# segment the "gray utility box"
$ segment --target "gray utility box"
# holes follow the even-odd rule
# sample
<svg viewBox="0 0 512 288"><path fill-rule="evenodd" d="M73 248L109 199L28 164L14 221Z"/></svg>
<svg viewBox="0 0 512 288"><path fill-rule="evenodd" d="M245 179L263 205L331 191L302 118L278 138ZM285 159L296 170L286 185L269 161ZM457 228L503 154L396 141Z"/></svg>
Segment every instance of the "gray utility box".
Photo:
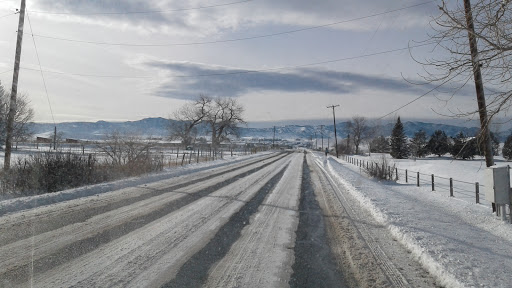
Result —
<svg viewBox="0 0 512 288"><path fill-rule="evenodd" d="M487 201L492 202L498 204L510 204L510 180L509 167L505 166L497 167L494 166L486 168L485 183L485 196Z"/></svg>

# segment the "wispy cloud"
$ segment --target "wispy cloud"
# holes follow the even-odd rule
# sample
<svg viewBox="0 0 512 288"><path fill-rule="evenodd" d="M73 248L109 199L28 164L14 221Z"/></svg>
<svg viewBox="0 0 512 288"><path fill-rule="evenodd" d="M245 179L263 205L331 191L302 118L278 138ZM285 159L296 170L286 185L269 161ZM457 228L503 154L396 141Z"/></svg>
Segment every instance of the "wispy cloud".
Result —
<svg viewBox="0 0 512 288"><path fill-rule="evenodd" d="M403 1L396 0L388 1L364 0L355 2L350 0L324 1L297 0L291 1L256 0L238 4L206 9L188 10L165 13L135 14L120 15L112 14L88 15L86 13L98 13L152 11L169 11L186 8L208 6L202 1L197 0L183 1L164 0L160 1L128 0L100 0L96 1L84 0L71 1L59 0L38 0L32 5L37 10L71 13L75 16L49 15L50 19L93 23L113 27L125 27L129 26L144 30L164 32L171 34L193 33L197 36L210 35L221 31L268 24L305 27L326 24L330 22L342 21L383 12L426 2L421 0L407 1L406 6ZM434 2L394 13L390 17L394 21L383 21L381 16L363 21L348 22L328 27L332 29L353 30L375 29L375 23L383 23L381 29L399 29L419 25L424 25L429 16L436 11ZM224 1L228 3L238 1ZM222 4L222 2L217 2L213 4Z"/></svg>
<svg viewBox="0 0 512 288"><path fill-rule="evenodd" d="M238 97L250 92L263 91L303 92L319 92L329 94L346 94L355 93L365 89L375 90L394 91L416 95L425 91L430 87L414 85L402 80L323 69L303 68L290 71L268 71L254 72L223 67L184 62L171 62L149 61L144 63L145 66L155 69L161 74L167 75L165 80L156 88L154 94L163 97L179 99L193 99L201 93L216 96Z"/></svg>

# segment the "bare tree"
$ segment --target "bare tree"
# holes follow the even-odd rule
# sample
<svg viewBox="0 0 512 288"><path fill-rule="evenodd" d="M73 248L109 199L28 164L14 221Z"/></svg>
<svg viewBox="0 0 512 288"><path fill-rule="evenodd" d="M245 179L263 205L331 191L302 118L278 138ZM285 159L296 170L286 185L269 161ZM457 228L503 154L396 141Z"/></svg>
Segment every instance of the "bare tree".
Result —
<svg viewBox="0 0 512 288"><path fill-rule="evenodd" d="M13 133L13 142L17 142L24 141L33 135L31 124L33 120L34 116L34 110L30 106L30 102L26 94L19 94L16 103L16 109L14 118ZM10 93L4 90L0 82L0 139L3 144L5 142L6 132L6 127L7 117L9 109Z"/></svg>
<svg viewBox="0 0 512 288"><path fill-rule="evenodd" d="M175 117L178 121L173 124L170 128L171 132L171 137L182 139L182 144L189 145L196 136L196 129L198 125L203 124L207 125L211 134L212 144L215 148L230 135L238 135L238 125L245 123L243 116L244 108L235 98L212 98L201 94L198 99L193 102L185 105L175 112Z"/></svg>
<svg viewBox="0 0 512 288"><path fill-rule="evenodd" d="M368 124L368 122L366 118L361 116L356 116L352 118L352 119L348 124L348 128L352 137L355 148L355 153L359 155L359 148L361 143L366 140L371 136L372 132L371 128Z"/></svg>
<svg viewBox="0 0 512 288"><path fill-rule="evenodd" d="M183 145L187 146L193 143L194 140L197 135L197 128L196 126L204 122L209 112L212 103L212 99L204 95L200 95L199 98L192 103L187 103L178 110L174 112L174 117L176 121L171 121L169 128L170 136L171 140L177 139L181 139Z"/></svg>
<svg viewBox="0 0 512 288"><path fill-rule="evenodd" d="M153 146L153 143L149 140L137 135L133 135L123 134L117 131L115 131L110 134L106 135L104 141L98 145L100 150L106 155L109 162L115 166L121 166L126 165L135 167L141 163L148 162L150 155L150 150Z"/></svg>
<svg viewBox="0 0 512 288"><path fill-rule="evenodd" d="M452 95L456 94L473 79L476 83L478 103L478 108L467 111L452 111L452 117L472 117L478 114L480 119L482 132L478 137L479 141L489 145L489 127L492 119L501 112L509 109L512 104L512 86L511 82L512 78L512 12L510 0L497 1L489 0L475 0L472 5L469 0L459 1L443 1L439 4L440 15L434 18L431 24L433 32L427 42L433 42L436 50L441 50L440 57L420 62L425 66L426 73L422 76L430 83L435 83L439 86L448 86L449 90ZM492 165L492 157L486 157L487 166Z"/></svg>
<svg viewBox="0 0 512 288"><path fill-rule="evenodd" d="M242 117L244 110L243 106L237 102L237 100L233 98L215 98L212 106L210 110L206 121L210 127L212 135L212 145L216 147L230 135L238 135L238 124L246 124Z"/></svg>
<svg viewBox="0 0 512 288"><path fill-rule="evenodd" d="M26 141L30 137L34 134L31 126L34 116L34 110L30 107L28 98L26 94L22 94L18 96L16 106L16 111L14 119L13 138L14 142Z"/></svg>
<svg viewBox="0 0 512 288"><path fill-rule="evenodd" d="M511 105L512 89L511 81L512 77L512 12L510 1L477 0L471 5L474 28L474 34L467 23L465 7L458 1L450 1L451 7L444 0L439 7L441 15L433 19L431 24L434 32L428 41L436 43L436 48L443 50L440 58L431 59L421 63L425 65L427 72L423 77L431 82L444 83L459 83L451 93L455 93L473 78L473 65L470 48L468 44L468 33L475 36L477 40L479 53L478 58L478 63L482 70L483 80L487 87L486 94L488 99L487 108L491 117ZM465 116L475 114L478 110L471 111L456 111L456 116Z"/></svg>

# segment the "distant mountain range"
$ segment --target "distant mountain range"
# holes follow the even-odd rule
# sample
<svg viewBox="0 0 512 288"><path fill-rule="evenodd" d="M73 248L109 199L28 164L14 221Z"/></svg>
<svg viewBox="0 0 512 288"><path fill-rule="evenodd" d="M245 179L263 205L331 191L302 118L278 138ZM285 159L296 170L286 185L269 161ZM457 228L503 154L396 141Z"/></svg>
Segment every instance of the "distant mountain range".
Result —
<svg viewBox="0 0 512 288"><path fill-rule="evenodd" d="M168 130L169 120L164 118L147 118L137 121L115 122L98 121L93 123L91 122L76 122L60 123L56 124L58 133L64 138L91 140L98 140L102 138L113 131L118 131L122 133L136 133L147 137L166 138L168 134ZM443 130L449 136L454 136L461 131L468 135L475 135L479 129L475 127L468 128L452 125L410 121L403 122L405 133L408 137L412 137L414 133L422 129L430 136L435 130ZM322 134L319 125L286 125L282 126L276 126L276 139L311 139L316 137L320 139ZM262 128L251 128L243 127L240 132L241 137L250 138L273 138L274 132L274 127ZM44 137L50 137L54 132L54 125L46 123L34 123L33 128L37 136ZM347 126L348 122L341 122L336 124L338 137L343 138L347 137L348 131ZM379 134L386 136L390 136L394 123L388 123L379 128ZM326 125L323 129L323 133L324 137L334 138L334 125ZM501 138L510 135L510 131L506 131L499 134ZM206 133L204 128L202 133Z"/></svg>

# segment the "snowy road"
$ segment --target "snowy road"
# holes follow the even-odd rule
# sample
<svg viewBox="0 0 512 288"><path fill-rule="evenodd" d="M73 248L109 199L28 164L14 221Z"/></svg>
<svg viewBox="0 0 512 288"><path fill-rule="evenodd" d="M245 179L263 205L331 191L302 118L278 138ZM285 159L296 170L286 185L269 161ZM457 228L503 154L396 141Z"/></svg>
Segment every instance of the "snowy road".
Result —
<svg viewBox="0 0 512 288"><path fill-rule="evenodd" d="M145 184L16 212L8 213L0 218L0 286L11 287L275 287L434 287L434 281L391 236L387 230L379 224L340 188L325 169L321 159L311 154L295 153L276 153L260 155L240 161Z"/></svg>

